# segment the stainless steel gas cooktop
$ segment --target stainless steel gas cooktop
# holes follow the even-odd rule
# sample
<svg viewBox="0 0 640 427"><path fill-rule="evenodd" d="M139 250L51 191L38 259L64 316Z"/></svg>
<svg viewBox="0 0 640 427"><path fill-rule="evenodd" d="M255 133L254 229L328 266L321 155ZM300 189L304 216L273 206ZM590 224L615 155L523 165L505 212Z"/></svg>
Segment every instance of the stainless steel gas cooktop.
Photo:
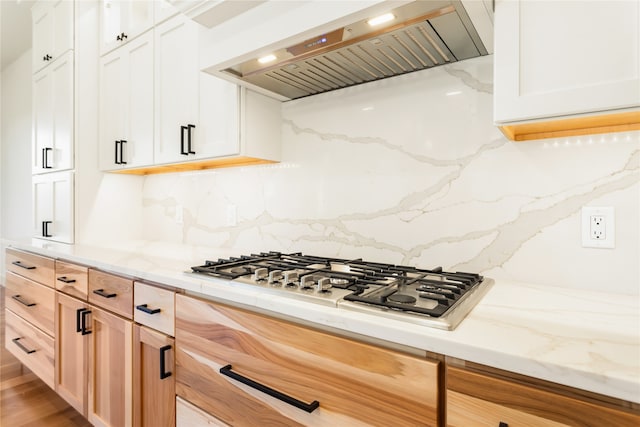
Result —
<svg viewBox="0 0 640 427"><path fill-rule="evenodd" d="M349 260L305 255L298 253L285 254L278 252L270 252L213 261L206 261L204 265L191 267L192 273L229 280L234 285L258 288L262 291L344 309L353 310L437 328L451 330L457 326L484 294L493 281L477 274L461 272L446 272L441 268L427 269L364 261L360 259Z"/></svg>

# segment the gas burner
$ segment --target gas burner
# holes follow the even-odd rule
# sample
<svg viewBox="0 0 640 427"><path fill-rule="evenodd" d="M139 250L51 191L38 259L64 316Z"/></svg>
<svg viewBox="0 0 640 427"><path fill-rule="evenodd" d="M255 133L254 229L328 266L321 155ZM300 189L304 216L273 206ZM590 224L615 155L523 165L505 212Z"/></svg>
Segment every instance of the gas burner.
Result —
<svg viewBox="0 0 640 427"><path fill-rule="evenodd" d="M252 274L252 272L251 268L247 267L236 267L230 269L229 272L233 274L240 275L248 274Z"/></svg>
<svg viewBox="0 0 640 427"><path fill-rule="evenodd" d="M391 295L387 298L387 300L392 302L404 304L413 304L417 301L416 298L410 295L396 293Z"/></svg>
<svg viewBox="0 0 640 427"><path fill-rule="evenodd" d="M348 279L340 278L330 278L330 282L332 286L342 286L346 285L350 283Z"/></svg>

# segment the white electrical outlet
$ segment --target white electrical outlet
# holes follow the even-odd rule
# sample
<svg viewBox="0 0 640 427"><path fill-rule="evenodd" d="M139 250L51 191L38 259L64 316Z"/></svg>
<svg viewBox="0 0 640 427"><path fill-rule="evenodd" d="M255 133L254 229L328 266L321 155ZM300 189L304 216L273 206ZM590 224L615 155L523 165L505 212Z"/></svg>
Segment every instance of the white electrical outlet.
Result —
<svg viewBox="0 0 640 427"><path fill-rule="evenodd" d="M613 207L582 207L582 247L607 248L615 248L615 211Z"/></svg>

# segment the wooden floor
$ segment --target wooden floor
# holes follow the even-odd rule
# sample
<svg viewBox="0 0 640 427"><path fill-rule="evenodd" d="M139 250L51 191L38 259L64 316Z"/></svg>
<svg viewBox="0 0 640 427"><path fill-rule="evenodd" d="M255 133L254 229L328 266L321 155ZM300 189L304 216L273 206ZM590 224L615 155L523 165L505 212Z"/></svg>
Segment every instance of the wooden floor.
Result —
<svg viewBox="0 0 640 427"><path fill-rule="evenodd" d="M0 426L4 427L41 426L92 426L89 422L62 399L48 386L26 368L10 353L5 348L4 286L0 286Z"/></svg>

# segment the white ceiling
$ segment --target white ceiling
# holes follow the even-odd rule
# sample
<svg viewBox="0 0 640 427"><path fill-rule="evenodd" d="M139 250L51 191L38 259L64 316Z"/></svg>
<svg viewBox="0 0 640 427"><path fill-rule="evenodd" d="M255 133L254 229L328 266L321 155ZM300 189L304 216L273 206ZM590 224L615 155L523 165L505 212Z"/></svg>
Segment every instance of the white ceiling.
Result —
<svg viewBox="0 0 640 427"><path fill-rule="evenodd" d="M36 1L20 0L0 0L0 69L3 69L17 59L22 53L31 48L32 43L31 30L31 15L30 8Z"/></svg>

